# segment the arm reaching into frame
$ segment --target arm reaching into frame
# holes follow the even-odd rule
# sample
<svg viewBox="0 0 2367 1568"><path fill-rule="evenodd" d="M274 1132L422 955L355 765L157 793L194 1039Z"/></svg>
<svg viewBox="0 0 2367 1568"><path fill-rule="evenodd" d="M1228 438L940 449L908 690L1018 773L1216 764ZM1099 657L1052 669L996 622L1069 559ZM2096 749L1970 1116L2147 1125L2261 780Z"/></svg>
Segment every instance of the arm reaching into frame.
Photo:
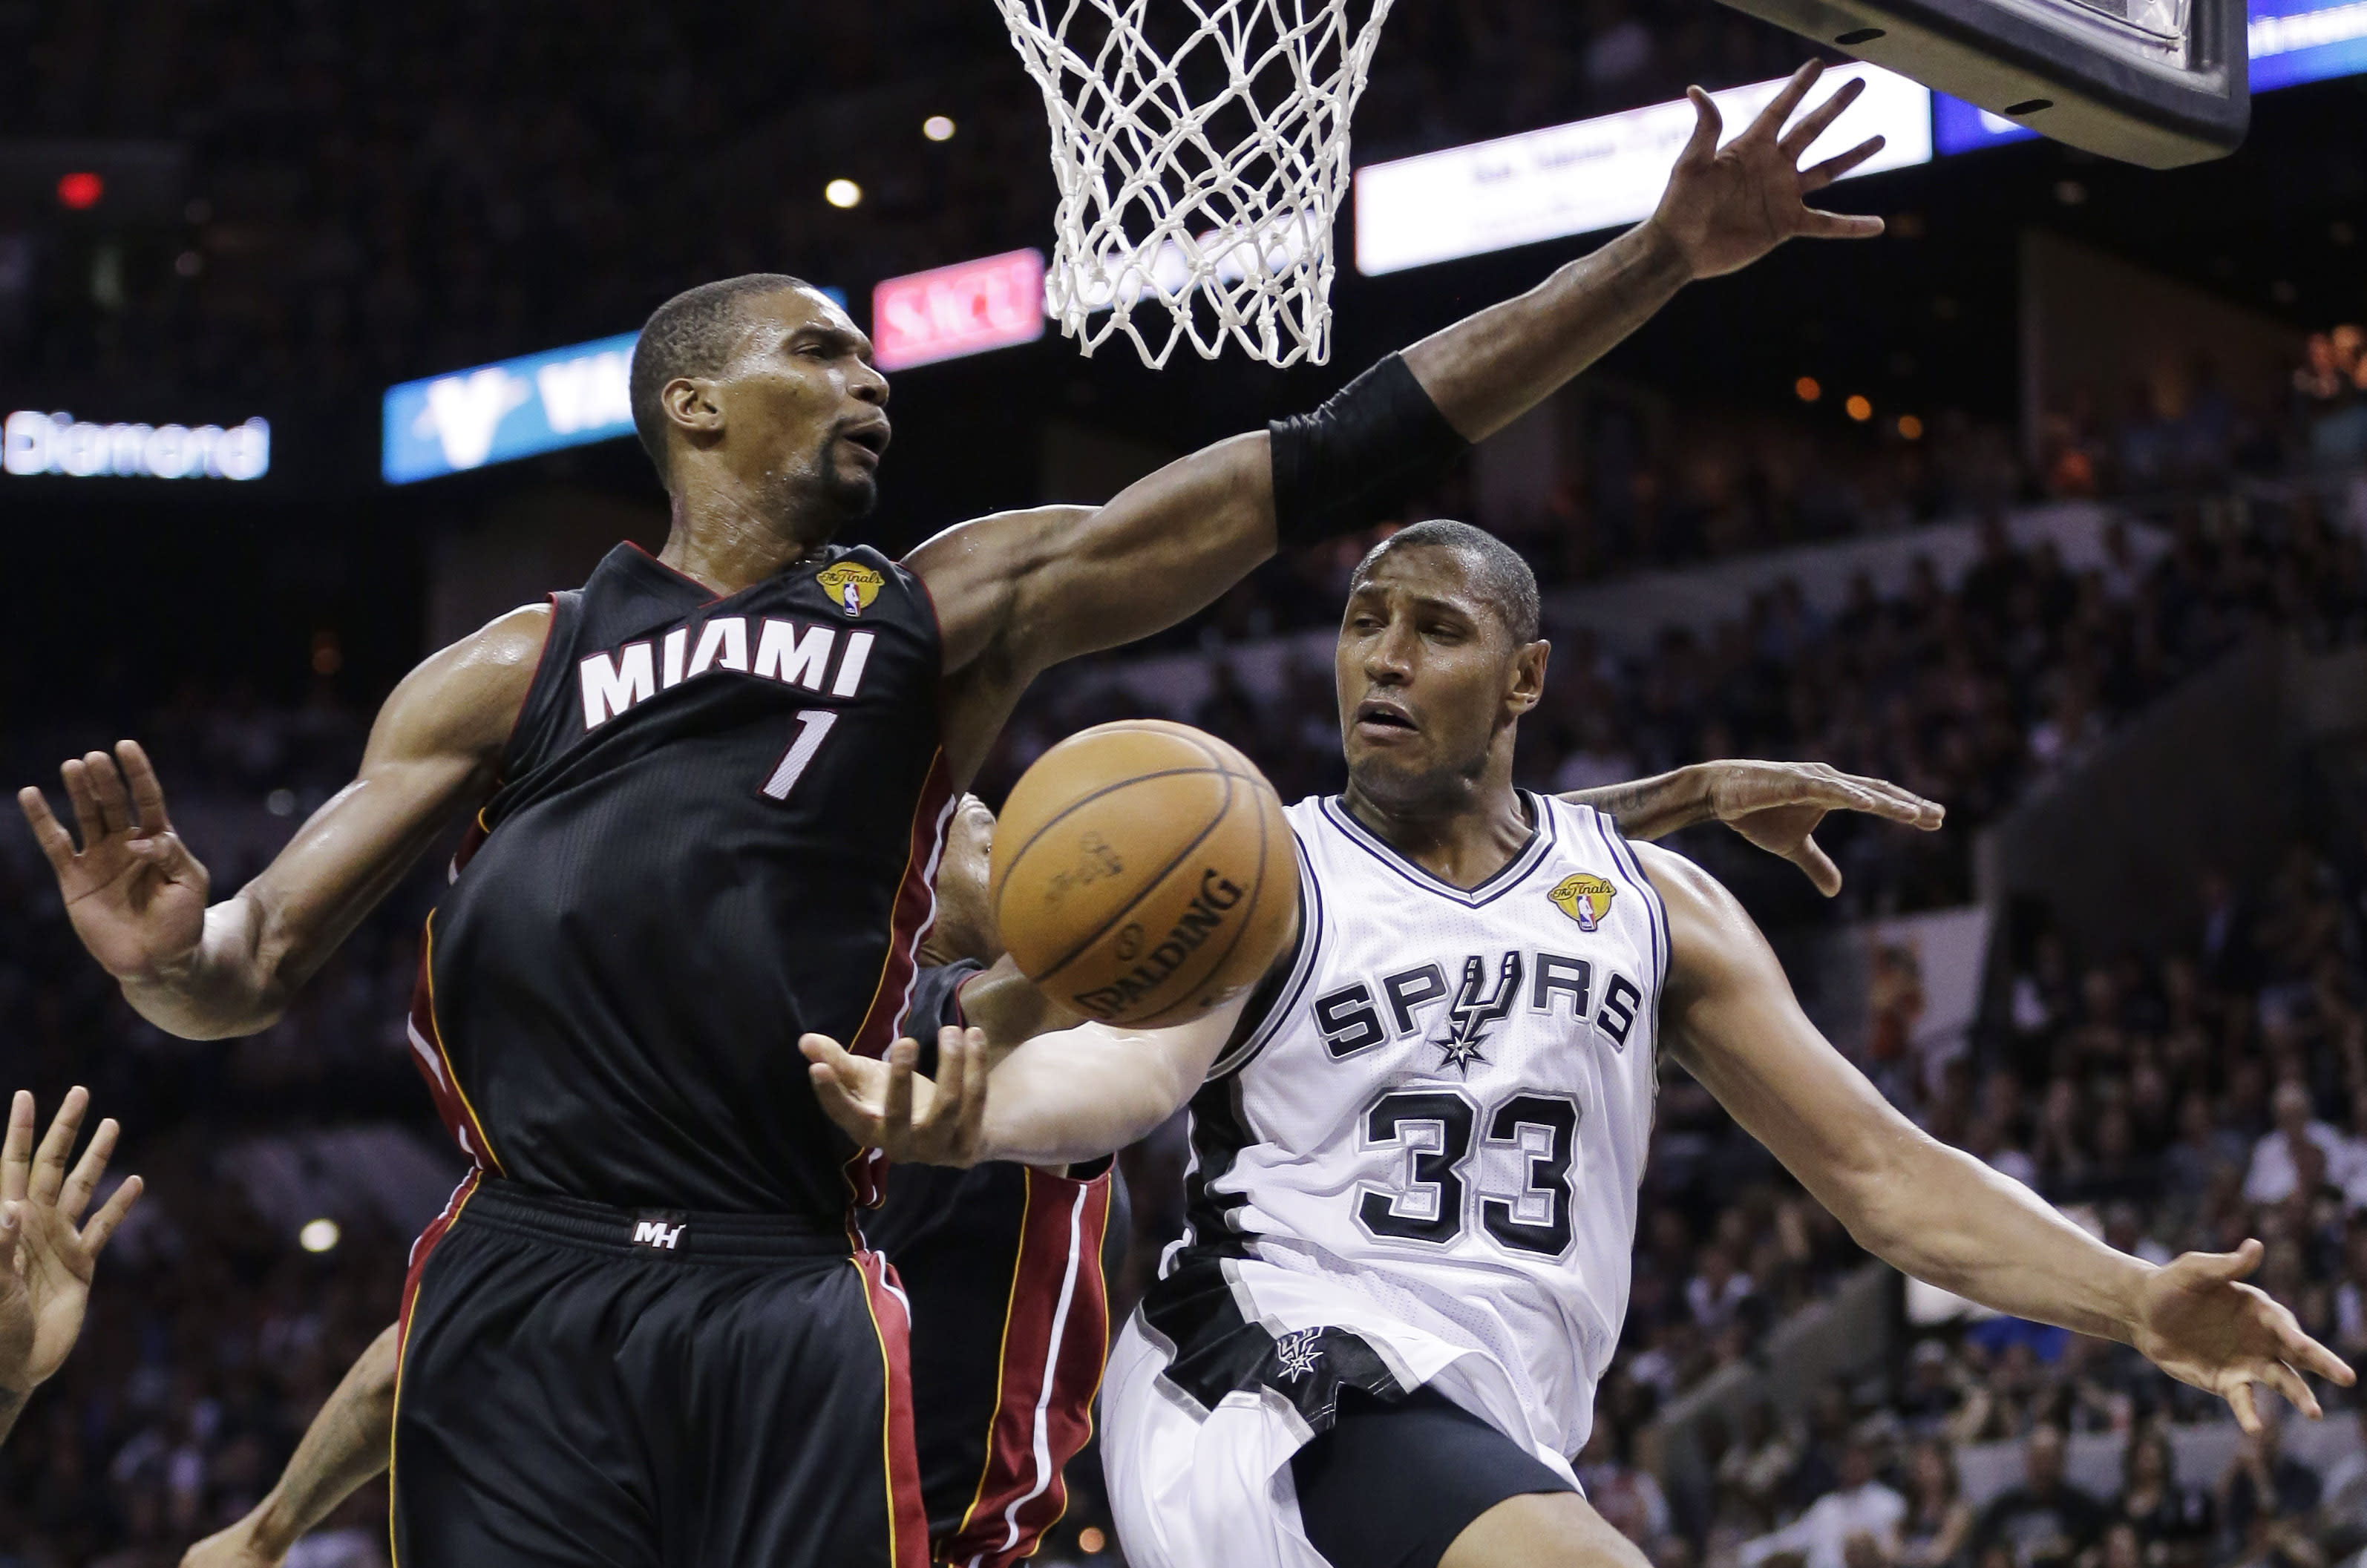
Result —
<svg viewBox="0 0 2367 1568"><path fill-rule="evenodd" d="M1050 1168L1101 1157L1146 1135L1185 1104L1239 1028L1249 998L1192 1024L1160 1031L1127 1030L1079 1020L1052 1007L1006 956L964 987L964 1007L985 1029L943 1031L936 1080L917 1073L918 1043L900 1041L884 1060L855 1057L824 1035L807 1035L800 1043L823 1108L849 1136L900 1161L964 1166L1002 1158ZM1630 840L1648 840L1700 821L1721 820L1760 847L1798 864L1827 895L1838 889L1840 874L1815 844L1810 829L1830 810L1858 811L1927 829L1939 826L1943 808L1885 781L1841 774L1821 764L1724 761L1685 767L1653 778L1564 796L1603 810Z"/></svg>
<svg viewBox="0 0 2367 1568"><path fill-rule="evenodd" d="M81 1220L115 1148L119 1129L112 1118L100 1122L78 1163L66 1166L90 1100L85 1089L71 1089L37 1150L34 1144L36 1111L32 1095L20 1089L12 1097L5 1139L0 1142L0 1440L6 1440L32 1390L58 1371L80 1335L97 1257L143 1190L140 1177L127 1177L86 1224Z"/></svg>
<svg viewBox="0 0 2367 1568"><path fill-rule="evenodd" d="M824 1036L810 1033L799 1041L824 1111L860 1145L881 1149L892 1160L965 1167L1002 1159L1051 1169L1111 1155L1148 1135L1187 1102L1232 1037L1247 1002L1246 996L1195 1021L1156 1032L1089 1022L1034 1037L1009 1050L988 1070L984 1031L946 1029L939 1041L940 1073L934 1081L913 1072L919 1048L910 1039L895 1043L884 1062L853 1055Z"/></svg>
<svg viewBox="0 0 2367 1568"><path fill-rule="evenodd" d="M243 1518L188 1548L180 1568L277 1568L299 1540L321 1524L347 1496L389 1467L399 1348L398 1325L390 1324L365 1349L314 1418L274 1487Z"/></svg>
<svg viewBox="0 0 2367 1568"><path fill-rule="evenodd" d="M550 617L547 604L516 610L425 660L395 688L375 720L357 777L312 815L263 872L233 897L209 906L210 874L175 830L158 774L136 741L63 762L61 772L81 841L56 819L40 789L21 789L17 801L52 868L75 932L142 1017L181 1038L213 1039L253 1033L277 1021L290 997L460 813L490 795L508 738L529 688Z"/></svg>
<svg viewBox="0 0 2367 1568"><path fill-rule="evenodd" d="M1746 761L1719 761L1683 767L1652 778L1567 794L1561 799L1591 806L1614 818L1625 839L1647 842L1703 821L1720 821L1760 849L1796 864L1824 896L1832 897L1841 887L1841 873L1813 838L1814 830L1830 810L1855 811L1931 832L1944 821L1944 808L1886 781L1839 773L1826 764Z"/></svg>
<svg viewBox="0 0 2367 1568"><path fill-rule="evenodd" d="M1677 1059L1842 1223L1861 1245L1904 1272L1999 1311L2130 1344L2172 1377L2225 1399L2247 1432L2259 1429L2253 1388L2270 1386L2313 1417L2320 1411L2304 1373L2350 1385L2352 1371L2304 1332L2289 1310L2242 1281L2262 1255L2257 1239L2228 1254L2188 1253L2158 1268L2104 1246L2026 1188L1910 1123L1826 1042L1800 1009L1774 953L1730 893L1682 858L1646 845L1637 853L1669 910L1672 957L1660 1012L1667 1043Z"/></svg>
<svg viewBox="0 0 2367 1568"><path fill-rule="evenodd" d="M1164 467L1098 507L1051 507L997 514L961 525L922 544L908 559L941 612L948 681L947 751L957 784L967 782L1026 682L1052 663L1152 635L1205 606L1312 524L1292 513L1304 489L1313 513L1337 509L1331 475L1344 468L1357 481L1443 439L1458 445L1486 438L1565 384L1652 316L1686 281L1735 271L1794 236L1868 237L1881 232L1880 220L1818 211L1806 198L1880 150L1880 137L1804 170L1798 160L1861 91L1852 81L1785 130L1822 68L1803 67L1748 129L1721 149L1719 114L1705 93L1693 93L1697 122L1653 217L1525 292L1416 343L1375 389L1387 412L1369 398L1340 423L1362 425L1304 484L1295 458L1286 481L1273 433L1236 435ZM1392 434L1410 416L1428 441L1410 443ZM1324 526L1360 526L1373 519L1354 516ZM1393 367L1388 358L1360 382Z"/></svg>

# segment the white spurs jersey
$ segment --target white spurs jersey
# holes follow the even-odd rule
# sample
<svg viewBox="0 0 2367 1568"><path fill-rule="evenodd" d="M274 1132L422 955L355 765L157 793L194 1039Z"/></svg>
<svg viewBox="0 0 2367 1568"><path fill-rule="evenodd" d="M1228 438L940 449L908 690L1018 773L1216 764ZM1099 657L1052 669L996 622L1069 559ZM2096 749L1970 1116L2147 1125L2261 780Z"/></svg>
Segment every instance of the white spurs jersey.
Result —
<svg viewBox="0 0 2367 1568"><path fill-rule="evenodd" d="M1358 824L1338 798L1305 800L1287 811L1301 847L1304 929L1291 972L1264 1016L1217 1065L1194 1103L1189 1231L1163 1272L1223 1258L1234 1297L1278 1335L1317 1325L1352 1331L1406 1382L1433 1381L1450 1361L1477 1361L1489 1385L1463 1397L1521 1427L1541 1450L1574 1455L1591 1427L1593 1391L1610 1359L1626 1311L1637 1203L1655 1102L1658 1008L1670 950L1665 908L1614 826L1591 807L1523 793L1535 827L1529 843L1499 873L1467 892L1432 876Z"/></svg>

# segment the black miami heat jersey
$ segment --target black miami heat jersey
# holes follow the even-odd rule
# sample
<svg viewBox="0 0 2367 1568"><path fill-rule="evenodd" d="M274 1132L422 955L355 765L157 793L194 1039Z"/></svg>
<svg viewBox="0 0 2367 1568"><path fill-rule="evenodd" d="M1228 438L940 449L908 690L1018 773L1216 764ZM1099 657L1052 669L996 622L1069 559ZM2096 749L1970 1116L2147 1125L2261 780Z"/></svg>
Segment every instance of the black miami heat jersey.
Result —
<svg viewBox="0 0 2367 1568"><path fill-rule="evenodd" d="M895 1038L914 978L913 951L933 909L932 879L952 799L939 738L940 636L924 588L903 568L870 548L832 547L726 598L627 544L609 553L582 589L554 594L549 637L493 795L425 935L412 1041L450 1128L481 1166L526 1188L634 1209L767 1213L838 1223L851 1201L872 1201L878 1170L821 1112L797 1041L813 1030L875 1055Z"/></svg>

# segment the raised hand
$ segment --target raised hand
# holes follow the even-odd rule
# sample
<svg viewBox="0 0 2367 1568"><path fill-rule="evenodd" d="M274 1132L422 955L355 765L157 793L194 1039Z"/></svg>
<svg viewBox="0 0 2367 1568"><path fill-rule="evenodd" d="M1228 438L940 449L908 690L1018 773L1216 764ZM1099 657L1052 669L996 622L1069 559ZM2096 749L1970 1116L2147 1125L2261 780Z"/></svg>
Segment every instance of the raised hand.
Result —
<svg viewBox="0 0 2367 1568"><path fill-rule="evenodd" d="M1758 847L1796 864L1826 897L1836 895L1843 883L1840 870L1813 838L1813 832L1829 810L1855 811L1929 831L1942 826L1945 808L1886 781L1842 773L1827 765L1729 760L1705 764L1709 814Z"/></svg>
<svg viewBox="0 0 2367 1568"><path fill-rule="evenodd" d="M127 1178L86 1224L78 1223L108 1166L119 1131L112 1118L101 1122L78 1164L66 1166L89 1099L79 1086L70 1090L37 1152L34 1146L35 1108L31 1094L19 1090L13 1098L4 1141L0 1139L0 1433L4 1433L28 1393L57 1371L80 1334L96 1258L143 1189L139 1177Z"/></svg>
<svg viewBox="0 0 2367 1568"><path fill-rule="evenodd" d="M136 741L119 741L113 757L97 750L62 764L61 773L81 837L81 847L53 815L40 790L29 786L18 792L19 804L58 879L65 908L79 938L105 968L120 980L152 980L194 953L203 934L210 875L174 831L155 771Z"/></svg>
<svg viewBox="0 0 2367 1568"><path fill-rule="evenodd" d="M1786 131L1783 129L1824 69L1818 62L1803 65L1748 129L1721 149L1722 118L1709 95L1696 85L1687 91L1696 112L1696 129L1675 165L1652 222L1670 236L1694 278L1721 276L1749 265L1792 237L1872 238L1884 231L1880 218L1833 213L1807 207L1805 198L1871 157L1885 144L1880 135L1805 170L1798 165L1801 155L1863 91L1863 79L1852 80Z"/></svg>
<svg viewBox="0 0 2367 1568"><path fill-rule="evenodd" d="M2183 1253L2147 1279L2139 1301L2135 1347L2171 1377L2226 1399L2244 1432L2260 1431L2254 1385L2270 1387L2314 1419L2323 1414L2304 1373L2316 1374L2347 1388L2356 1380L2350 1368L2303 1331L2291 1311L2243 1280L2258 1267L2264 1250L2258 1239L2248 1239L2232 1254Z"/></svg>
<svg viewBox="0 0 2367 1568"><path fill-rule="evenodd" d="M855 1055L826 1036L809 1032L798 1041L818 1098L829 1117L860 1146L878 1149L891 1160L967 1168L979 1162L987 1098L986 1038L983 1030L946 1027L939 1035L939 1072L934 1081L915 1072L919 1046L912 1038L895 1041L884 1060Z"/></svg>

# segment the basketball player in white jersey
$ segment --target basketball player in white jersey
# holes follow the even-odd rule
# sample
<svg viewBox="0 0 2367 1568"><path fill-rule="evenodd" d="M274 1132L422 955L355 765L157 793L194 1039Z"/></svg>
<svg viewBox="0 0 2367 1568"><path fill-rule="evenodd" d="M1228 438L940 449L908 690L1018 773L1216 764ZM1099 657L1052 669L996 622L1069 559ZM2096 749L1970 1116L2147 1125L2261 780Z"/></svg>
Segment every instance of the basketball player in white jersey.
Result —
<svg viewBox="0 0 2367 1568"><path fill-rule="evenodd" d="M1124 1550L1138 1568L1469 1568L1643 1562L1581 1498L1570 1470L1625 1311L1637 1209L1661 1052L1692 1073L1874 1252L1905 1271L2007 1313L2130 1343L2178 1379L2223 1395L2250 1429L2258 1383L2317 1414L2304 1371L2350 1384L2352 1373L2244 1277L2260 1247L2153 1266L2103 1246L2023 1188L1905 1121L1813 1028L1765 942L1728 892L1684 859L1622 837L1592 807L1518 790L1512 782L1517 721L1538 702L1546 666L1533 579L1514 551L1462 524L1420 524L1377 547L1353 576L1335 662L1349 789L1289 810L1302 852L1302 929L1285 959L1240 1009L1156 1033L1093 1025L1038 1038L978 1073L983 1041L946 1032L943 1091L912 1075L909 1043L883 1066L808 1036L818 1089L847 1132L899 1158L1082 1160L1126 1145L1191 1103L1190 1227L1114 1349L1104 1391L1104 1455Z"/></svg>

